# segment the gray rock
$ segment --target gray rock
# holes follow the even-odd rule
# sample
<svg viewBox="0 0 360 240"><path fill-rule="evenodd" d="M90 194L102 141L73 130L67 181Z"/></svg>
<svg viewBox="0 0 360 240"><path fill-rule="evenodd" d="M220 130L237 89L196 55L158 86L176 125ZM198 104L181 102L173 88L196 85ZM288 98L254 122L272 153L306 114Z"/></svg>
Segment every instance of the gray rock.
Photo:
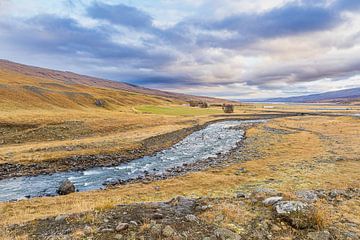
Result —
<svg viewBox="0 0 360 240"><path fill-rule="evenodd" d="M307 237L312 240L330 240L331 238L331 234L327 231L319 231L317 232L311 232L307 234Z"/></svg>
<svg viewBox="0 0 360 240"><path fill-rule="evenodd" d="M197 222L198 220L198 218L194 215L190 214L185 216L186 220L188 220L190 222Z"/></svg>
<svg viewBox="0 0 360 240"><path fill-rule="evenodd" d="M159 213L156 213L152 215L152 219L157 220L163 219L165 217L163 215Z"/></svg>
<svg viewBox="0 0 360 240"><path fill-rule="evenodd" d="M280 201L274 205L274 207L277 217L281 218L288 223L293 227L297 229L313 228L316 227L316 222L314 218L313 207L309 205L306 203L298 201Z"/></svg>
<svg viewBox="0 0 360 240"><path fill-rule="evenodd" d="M125 230L128 229L129 225L128 223L119 223L116 228L116 231L120 232Z"/></svg>
<svg viewBox="0 0 360 240"><path fill-rule="evenodd" d="M313 190L303 190L296 192L297 197L301 198L302 200L310 203L314 202L318 200L318 194Z"/></svg>
<svg viewBox="0 0 360 240"><path fill-rule="evenodd" d="M76 191L76 189L73 183L69 180L66 180L62 182L57 191L58 194L61 195L66 195L72 193Z"/></svg>
<svg viewBox="0 0 360 240"><path fill-rule="evenodd" d="M263 202L263 204L267 206L271 206L275 204L283 199L283 197L272 197L265 199Z"/></svg>
<svg viewBox="0 0 360 240"><path fill-rule="evenodd" d="M66 214L62 215L59 215L55 217L55 221L58 222L64 221L69 215L64 215Z"/></svg>
<svg viewBox="0 0 360 240"><path fill-rule="evenodd" d="M135 221L130 221L129 223L133 225L138 226L138 223Z"/></svg>
<svg viewBox="0 0 360 240"><path fill-rule="evenodd" d="M236 198L247 198L248 196L246 193L242 192L236 192Z"/></svg>
<svg viewBox="0 0 360 240"><path fill-rule="evenodd" d="M174 235L175 233L174 229L170 226L169 225L165 226L165 227L162 232L163 236L168 237L170 237Z"/></svg>
<svg viewBox="0 0 360 240"><path fill-rule="evenodd" d="M96 99L95 104L96 106L100 107L104 107L106 103L104 100L100 99Z"/></svg>
<svg viewBox="0 0 360 240"><path fill-rule="evenodd" d="M280 215L283 214L288 214L290 213L302 211L308 208L308 204L298 201L280 201L275 204L275 209L276 213Z"/></svg>
<svg viewBox="0 0 360 240"><path fill-rule="evenodd" d="M333 190L329 193L329 195L331 198L335 198L339 196L347 196L346 192L343 190L335 190L337 189Z"/></svg>
<svg viewBox="0 0 360 240"><path fill-rule="evenodd" d="M175 208L176 212L184 214L192 214L192 213L196 206L196 202L194 199L190 199L182 196L178 196L180 197L177 197L168 202L168 204L169 204Z"/></svg>
<svg viewBox="0 0 360 240"><path fill-rule="evenodd" d="M241 238L240 236L233 232L227 229L221 228L214 230L214 232L215 236L219 239L224 240L240 240Z"/></svg>

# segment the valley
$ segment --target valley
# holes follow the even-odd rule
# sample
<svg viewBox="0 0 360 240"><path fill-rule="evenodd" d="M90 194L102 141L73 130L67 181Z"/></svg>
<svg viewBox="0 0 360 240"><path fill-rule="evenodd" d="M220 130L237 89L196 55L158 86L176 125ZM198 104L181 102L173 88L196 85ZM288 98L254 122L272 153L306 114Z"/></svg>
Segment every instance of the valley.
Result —
<svg viewBox="0 0 360 240"><path fill-rule="evenodd" d="M230 101L218 99L211 99L207 108L189 107L187 100L193 96L161 96L140 92L80 84L70 84L49 78L34 76L3 67L1 71L2 91L0 106L0 186L2 183L0 210L0 239L285 239L318 239L322 236L334 235L336 239L355 239L359 235L360 193L359 179L360 131L360 107L331 104L232 103L235 107L234 113L225 114L221 105ZM80 191L58 197L56 190L65 178L72 180ZM303 206L293 213L280 213L281 204L296 204ZM63 92L64 86L80 93L82 97L71 98ZM216 128L207 135L205 131L213 126L228 126ZM39 92L38 86L44 86L43 82L53 82ZM7 197L7 190L10 195L18 190L19 196ZM124 173L118 169L129 169L132 175ZM86 176L100 172L94 179ZM186 154L190 154L191 158L183 160ZM97 98L102 100L100 107Z"/></svg>

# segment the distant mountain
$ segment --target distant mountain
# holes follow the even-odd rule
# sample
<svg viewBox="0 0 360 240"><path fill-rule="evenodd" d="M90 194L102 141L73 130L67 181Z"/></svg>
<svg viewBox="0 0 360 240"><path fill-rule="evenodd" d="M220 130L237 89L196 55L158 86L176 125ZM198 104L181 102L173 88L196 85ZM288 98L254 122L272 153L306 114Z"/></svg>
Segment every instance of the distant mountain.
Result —
<svg viewBox="0 0 360 240"><path fill-rule="evenodd" d="M122 82L113 81L87 76L65 71L60 71L30 66L16 63L0 59L0 109L9 108L22 108L27 109L32 107L43 108L55 107L68 108L73 108L94 107L94 103L104 99L108 103L107 107L112 108L116 108L120 106L127 106L137 104L158 104L175 103L180 104L190 100L201 101L206 101L210 103L215 103L227 102L226 100L169 92L146 88Z"/></svg>
<svg viewBox="0 0 360 240"><path fill-rule="evenodd" d="M323 102L334 102L343 103L360 102L360 88L353 88L351 89L342 90L336 91L326 92L324 93L307 95L283 98L276 98L266 99L262 101L271 102L287 102L302 103Z"/></svg>

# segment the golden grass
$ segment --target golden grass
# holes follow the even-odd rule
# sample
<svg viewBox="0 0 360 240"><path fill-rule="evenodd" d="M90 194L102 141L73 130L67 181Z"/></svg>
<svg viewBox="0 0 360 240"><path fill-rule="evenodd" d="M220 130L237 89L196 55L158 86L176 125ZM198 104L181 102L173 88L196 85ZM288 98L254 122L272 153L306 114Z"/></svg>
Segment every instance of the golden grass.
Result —
<svg viewBox="0 0 360 240"><path fill-rule="evenodd" d="M0 69L0 84L2 84L0 90L0 111L12 111L15 109L46 109L50 110L67 109L72 109L81 110L85 108L91 108L96 109L95 100L100 98L106 102L105 108L110 109L117 109L122 106L127 106L135 104L157 104L178 103L183 103L177 100L161 97L152 96L148 95L107 88L100 88L77 84L67 84L63 82L43 77L34 77L12 71Z"/></svg>
<svg viewBox="0 0 360 240"><path fill-rule="evenodd" d="M108 203L124 204L128 203L167 200L178 195L195 196L204 196L217 197L232 196L237 189L251 189L257 186L263 186L273 188L284 192L306 189L321 188L325 189L336 188L359 187L360 177L359 171L360 167L360 161L356 161L360 150L359 137L354 138L360 129L359 120L354 118L308 117L296 117L284 119L276 119L265 124L270 127L287 129L294 134L278 135L267 132L261 125L248 131L247 137L257 139L253 146L263 153L263 157L239 164L235 164L225 168L210 169L202 172L191 173L180 177L144 184L139 183L122 186L104 191L81 192L63 196L48 198L40 198L10 203L0 203L0 213L4 217L0 220L0 224L8 224L28 221L38 218L66 213L80 212L94 209ZM331 158L333 154L330 150L347 157L347 161L323 162L319 160ZM234 174L241 166L248 170L248 174L238 175ZM341 139L340 143L334 143L337 147L331 145L332 139ZM155 191L153 186L160 186L161 191ZM332 127L324 126L331 121ZM272 178L279 181L266 181ZM304 130L293 130L300 127Z"/></svg>

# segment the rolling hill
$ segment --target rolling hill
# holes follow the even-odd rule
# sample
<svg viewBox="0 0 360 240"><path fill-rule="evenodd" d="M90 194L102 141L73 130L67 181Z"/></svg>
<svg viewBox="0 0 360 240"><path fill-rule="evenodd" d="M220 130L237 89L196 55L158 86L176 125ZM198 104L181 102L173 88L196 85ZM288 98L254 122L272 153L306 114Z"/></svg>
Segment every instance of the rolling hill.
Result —
<svg viewBox="0 0 360 240"><path fill-rule="evenodd" d="M307 103L322 102L343 103L356 103L360 102L360 88L353 88L351 89L347 89L338 91L334 91L317 94L308 95L292 97L284 98L277 98L267 99L264 101L271 102L287 102L302 103L300 102Z"/></svg>
<svg viewBox="0 0 360 240"><path fill-rule="evenodd" d="M5 60L0 60L0 108L4 110L18 108L22 109L35 108L51 108L58 107L62 108L79 109L86 107L95 107L99 106L107 108L115 108L124 106L143 104L183 103L190 100L200 100L210 102L219 102L219 99L168 92L140 87L135 85L92 77L65 71L60 71L30 66L16 63Z"/></svg>

